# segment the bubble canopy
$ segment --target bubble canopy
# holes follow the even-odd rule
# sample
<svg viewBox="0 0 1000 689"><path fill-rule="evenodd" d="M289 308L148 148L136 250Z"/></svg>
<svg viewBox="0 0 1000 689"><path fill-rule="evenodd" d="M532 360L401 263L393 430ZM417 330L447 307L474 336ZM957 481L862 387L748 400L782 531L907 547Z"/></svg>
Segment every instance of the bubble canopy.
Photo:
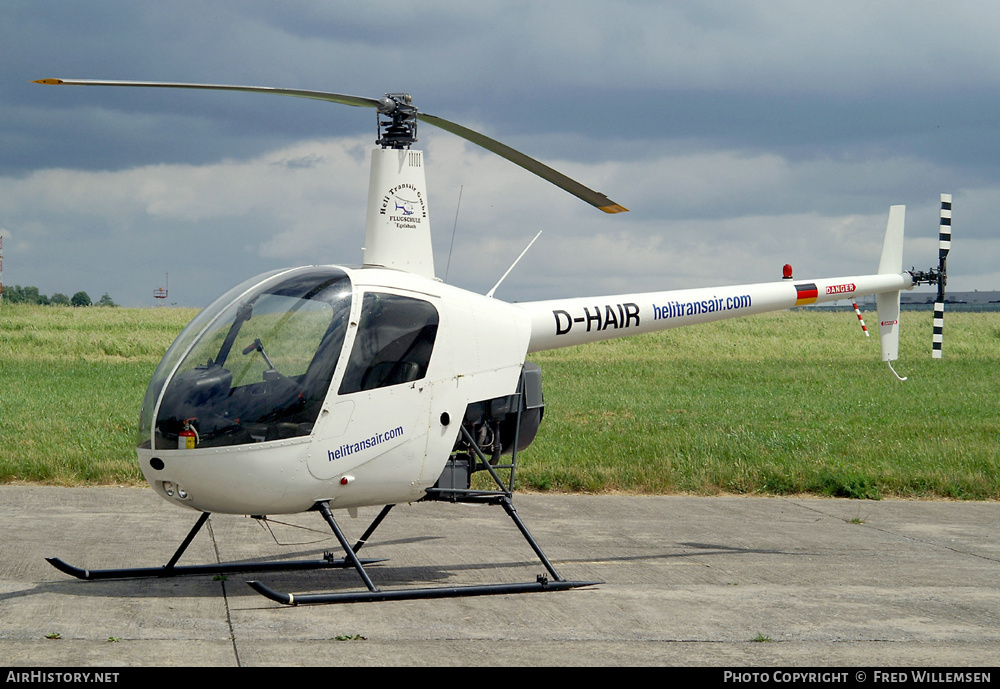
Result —
<svg viewBox="0 0 1000 689"><path fill-rule="evenodd" d="M196 436L198 449L293 438L310 434L326 395L344 343L352 300L352 285L346 273L337 267L326 266L274 271L257 276L232 289L203 310L178 336L157 368L144 397L138 440L139 448L167 450L185 447L185 436Z"/></svg>

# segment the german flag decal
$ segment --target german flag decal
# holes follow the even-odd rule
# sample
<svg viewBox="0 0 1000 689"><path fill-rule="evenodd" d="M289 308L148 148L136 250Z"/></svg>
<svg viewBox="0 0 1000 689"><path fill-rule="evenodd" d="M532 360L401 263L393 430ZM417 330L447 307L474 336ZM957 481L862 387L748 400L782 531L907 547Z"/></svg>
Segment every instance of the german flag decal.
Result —
<svg viewBox="0 0 1000 689"><path fill-rule="evenodd" d="M804 283L795 285L797 296L795 304L797 306L815 303L818 296L818 290L816 284L812 283Z"/></svg>

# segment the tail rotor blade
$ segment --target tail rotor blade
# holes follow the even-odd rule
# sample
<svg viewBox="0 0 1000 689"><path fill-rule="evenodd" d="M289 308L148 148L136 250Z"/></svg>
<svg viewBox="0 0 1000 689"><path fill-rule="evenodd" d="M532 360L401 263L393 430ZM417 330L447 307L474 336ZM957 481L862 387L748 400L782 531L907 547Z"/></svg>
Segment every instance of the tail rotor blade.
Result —
<svg viewBox="0 0 1000 689"><path fill-rule="evenodd" d="M941 194L939 246L938 293L934 306L933 327L932 357L938 359L942 358L945 291L947 280L947 256L950 250L951 242L952 196L948 194Z"/></svg>

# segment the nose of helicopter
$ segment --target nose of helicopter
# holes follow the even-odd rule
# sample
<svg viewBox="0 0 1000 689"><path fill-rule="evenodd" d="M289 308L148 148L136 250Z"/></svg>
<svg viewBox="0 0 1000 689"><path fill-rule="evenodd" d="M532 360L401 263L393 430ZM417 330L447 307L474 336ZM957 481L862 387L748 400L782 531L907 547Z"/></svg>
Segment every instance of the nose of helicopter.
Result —
<svg viewBox="0 0 1000 689"><path fill-rule="evenodd" d="M306 468L306 461L311 445L310 438L238 447L177 450L162 454L147 448L138 449L139 464L147 482L163 498L176 505L206 512L236 514L270 513L279 514L299 512L310 508L315 501L313 495L316 488Z"/></svg>

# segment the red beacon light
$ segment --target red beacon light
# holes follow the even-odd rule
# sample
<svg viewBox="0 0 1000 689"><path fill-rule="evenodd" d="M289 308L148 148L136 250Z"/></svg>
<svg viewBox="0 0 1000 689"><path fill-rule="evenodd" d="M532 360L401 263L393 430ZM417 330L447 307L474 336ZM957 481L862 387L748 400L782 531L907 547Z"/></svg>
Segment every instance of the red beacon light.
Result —
<svg viewBox="0 0 1000 689"><path fill-rule="evenodd" d="M793 279L793 267L789 264L784 264L782 271L782 278L785 280L789 280Z"/></svg>

